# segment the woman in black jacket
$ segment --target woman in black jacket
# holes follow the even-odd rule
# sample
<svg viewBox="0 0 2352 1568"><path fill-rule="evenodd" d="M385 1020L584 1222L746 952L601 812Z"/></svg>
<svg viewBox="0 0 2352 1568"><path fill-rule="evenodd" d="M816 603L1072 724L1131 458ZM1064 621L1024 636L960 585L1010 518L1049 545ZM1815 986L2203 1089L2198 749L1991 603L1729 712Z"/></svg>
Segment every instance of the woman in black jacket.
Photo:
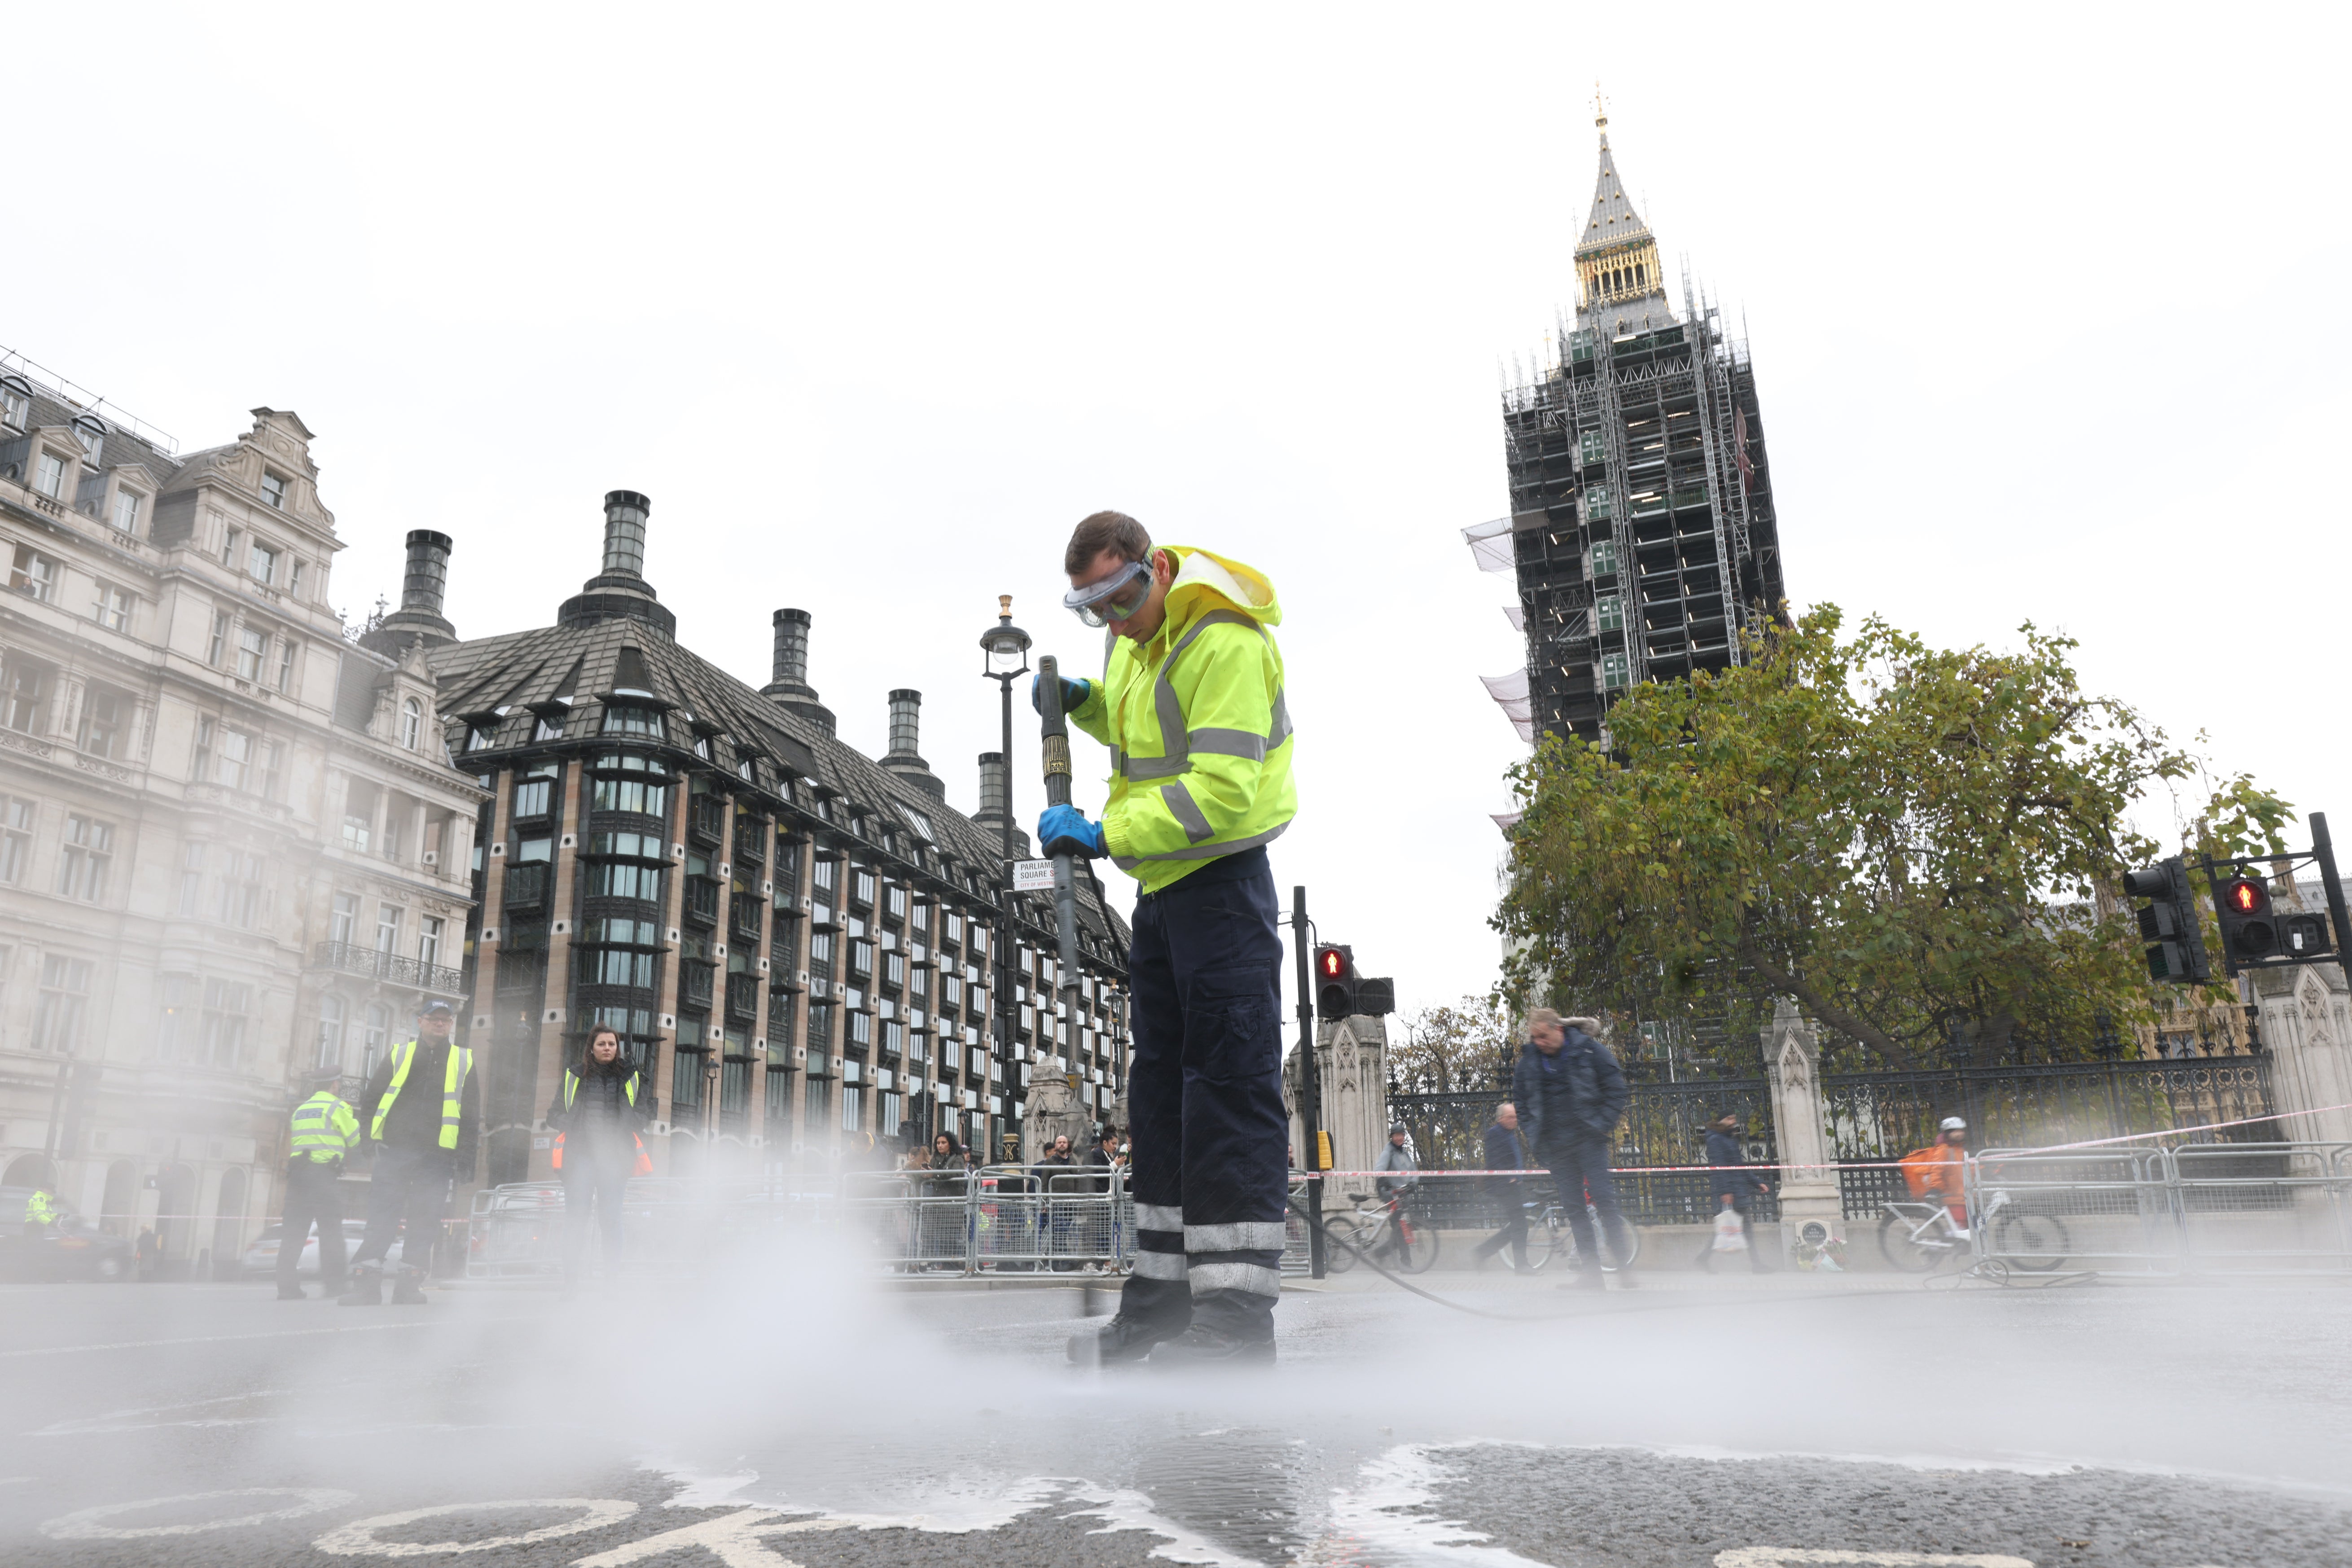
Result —
<svg viewBox="0 0 2352 1568"><path fill-rule="evenodd" d="M653 1103L641 1074L622 1052L617 1032L607 1026L593 1030L580 1061L567 1070L545 1120L561 1136L562 1172L566 1193L563 1264L567 1283L583 1279L592 1214L603 1236L603 1263L607 1276L616 1272L623 1249L623 1206L625 1186L636 1165L639 1128L652 1120Z"/></svg>

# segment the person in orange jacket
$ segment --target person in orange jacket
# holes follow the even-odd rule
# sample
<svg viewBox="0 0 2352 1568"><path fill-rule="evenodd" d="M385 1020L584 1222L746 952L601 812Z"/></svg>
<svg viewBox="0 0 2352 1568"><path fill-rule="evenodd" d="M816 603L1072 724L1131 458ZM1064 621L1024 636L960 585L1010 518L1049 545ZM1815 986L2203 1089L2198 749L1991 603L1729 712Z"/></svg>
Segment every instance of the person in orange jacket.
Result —
<svg viewBox="0 0 2352 1568"><path fill-rule="evenodd" d="M1940 1122L1938 1142L1906 1155L1903 1162L1906 1181L1915 1197L1924 1201L1937 1197L1946 1204L1953 1223L1965 1236L1969 1228L1964 1192L1964 1170L1968 1125L1961 1117L1950 1116Z"/></svg>
<svg viewBox="0 0 2352 1568"><path fill-rule="evenodd" d="M592 1218L602 1232L604 1268L608 1276L616 1271L623 1249L623 1203L626 1182L638 1165L638 1129L653 1120L653 1098L637 1068L623 1054L617 1031L603 1025L593 1030L579 1063L566 1070L545 1122L560 1134L559 1155L566 1196L564 1270L567 1284L582 1280Z"/></svg>

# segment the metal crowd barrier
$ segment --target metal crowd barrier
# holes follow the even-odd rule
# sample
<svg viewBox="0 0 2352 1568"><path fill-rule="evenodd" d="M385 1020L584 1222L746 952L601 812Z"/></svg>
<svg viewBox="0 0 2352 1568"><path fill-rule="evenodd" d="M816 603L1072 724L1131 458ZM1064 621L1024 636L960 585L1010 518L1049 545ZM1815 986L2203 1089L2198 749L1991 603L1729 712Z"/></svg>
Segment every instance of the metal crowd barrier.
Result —
<svg viewBox="0 0 2352 1568"><path fill-rule="evenodd" d="M1988 1150L1968 1161L1964 1177L1977 1258L2028 1272L2074 1269L2152 1275L2352 1272L2352 1144L2233 1143L2158 1148L2125 1145L2077 1150Z"/></svg>

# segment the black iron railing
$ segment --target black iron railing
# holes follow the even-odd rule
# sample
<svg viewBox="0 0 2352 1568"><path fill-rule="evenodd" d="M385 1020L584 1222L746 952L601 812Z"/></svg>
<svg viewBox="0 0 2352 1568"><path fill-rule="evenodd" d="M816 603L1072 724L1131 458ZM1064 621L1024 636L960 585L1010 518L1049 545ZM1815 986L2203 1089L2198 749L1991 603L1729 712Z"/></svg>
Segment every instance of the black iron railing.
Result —
<svg viewBox="0 0 2352 1568"><path fill-rule="evenodd" d="M367 976L398 985L450 995L459 994L463 988L460 970L351 944L321 941L314 949L313 967Z"/></svg>

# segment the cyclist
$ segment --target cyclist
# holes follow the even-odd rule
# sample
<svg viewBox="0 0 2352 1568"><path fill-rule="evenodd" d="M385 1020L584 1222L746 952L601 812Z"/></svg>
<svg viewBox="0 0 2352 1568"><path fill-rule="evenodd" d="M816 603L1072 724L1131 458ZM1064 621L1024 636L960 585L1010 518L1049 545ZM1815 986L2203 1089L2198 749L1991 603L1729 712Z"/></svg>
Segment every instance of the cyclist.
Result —
<svg viewBox="0 0 2352 1568"><path fill-rule="evenodd" d="M1376 1180L1376 1190L1381 1197L1390 1200L1391 1207L1401 1210L1403 1197L1419 1181L1417 1159L1409 1146L1409 1129L1401 1122L1391 1126L1388 1145L1376 1162L1375 1170L1382 1174ZM1377 1250L1402 1255L1404 1245L1404 1226L1400 1223L1391 1226Z"/></svg>
<svg viewBox="0 0 2352 1568"><path fill-rule="evenodd" d="M1968 1126L1964 1119L1952 1115L1940 1122L1938 1142L1906 1155L1902 1162L1906 1182L1914 1197L1923 1201L1937 1199L1945 1203L1954 1226L1964 1239L1969 1233L1963 1183Z"/></svg>

